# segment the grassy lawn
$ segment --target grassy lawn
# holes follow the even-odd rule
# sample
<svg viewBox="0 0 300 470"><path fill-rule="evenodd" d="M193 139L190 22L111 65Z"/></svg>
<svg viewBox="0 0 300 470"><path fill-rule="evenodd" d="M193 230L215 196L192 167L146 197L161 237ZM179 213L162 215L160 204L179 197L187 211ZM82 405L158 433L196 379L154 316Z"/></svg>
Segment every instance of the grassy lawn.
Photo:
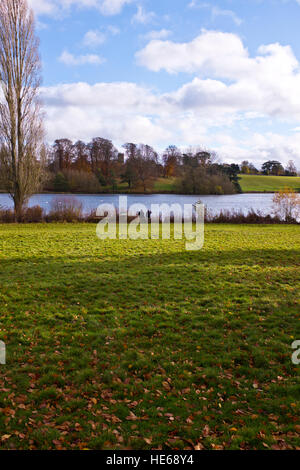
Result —
<svg viewBox="0 0 300 470"><path fill-rule="evenodd" d="M300 337L299 305L300 263L300 232L297 226L207 226L205 248L199 252L186 252L182 241L101 241L96 238L95 225L0 225L0 308L1 314L0 337L7 344L7 366L0 365L0 449L152 449L192 449L194 445L206 449L264 449L295 448L300 446L299 405L299 367L291 363L291 343Z"/></svg>
<svg viewBox="0 0 300 470"><path fill-rule="evenodd" d="M300 192L300 177L274 176L252 175L240 175L241 177L240 184L243 192L274 192L284 188L285 187L289 187L294 189Z"/></svg>
<svg viewBox="0 0 300 470"><path fill-rule="evenodd" d="M178 179L176 178L158 178L155 183L153 188L155 193L164 192L176 192L176 188L178 187Z"/></svg>

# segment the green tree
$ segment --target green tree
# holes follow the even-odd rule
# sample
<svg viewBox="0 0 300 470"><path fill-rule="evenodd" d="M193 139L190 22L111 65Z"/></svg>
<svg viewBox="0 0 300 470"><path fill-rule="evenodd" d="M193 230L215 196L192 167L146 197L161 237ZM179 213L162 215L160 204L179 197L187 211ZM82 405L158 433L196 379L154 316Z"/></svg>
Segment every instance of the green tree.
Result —
<svg viewBox="0 0 300 470"><path fill-rule="evenodd" d="M63 173L59 172L55 175L55 177L53 183L54 190L57 192L67 192L71 189L70 188L68 181Z"/></svg>

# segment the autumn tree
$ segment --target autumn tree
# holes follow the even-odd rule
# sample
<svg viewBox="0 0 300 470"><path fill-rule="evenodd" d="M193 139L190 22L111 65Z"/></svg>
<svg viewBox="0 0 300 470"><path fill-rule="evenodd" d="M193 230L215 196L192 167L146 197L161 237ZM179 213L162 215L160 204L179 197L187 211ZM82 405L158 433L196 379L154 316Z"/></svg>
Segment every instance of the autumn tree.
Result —
<svg viewBox="0 0 300 470"><path fill-rule="evenodd" d="M40 69L39 42L35 34L34 16L32 10L28 7L27 0L1 0L0 5L0 78L2 93L0 91L0 113L1 171L2 185L9 193L13 200L17 221L21 218L23 208L32 194L38 191L44 178L43 166L40 157L40 152L43 139L43 122L38 95L41 81Z"/></svg>
<svg viewBox="0 0 300 470"><path fill-rule="evenodd" d="M168 178L176 175L180 164L181 157L181 153L179 149L175 146L171 145L165 151L162 157L164 170L164 177Z"/></svg>
<svg viewBox="0 0 300 470"><path fill-rule="evenodd" d="M300 195L296 193L296 191L290 188L285 188L274 194L273 201L274 211L276 215L286 222L292 222L299 219L300 215Z"/></svg>

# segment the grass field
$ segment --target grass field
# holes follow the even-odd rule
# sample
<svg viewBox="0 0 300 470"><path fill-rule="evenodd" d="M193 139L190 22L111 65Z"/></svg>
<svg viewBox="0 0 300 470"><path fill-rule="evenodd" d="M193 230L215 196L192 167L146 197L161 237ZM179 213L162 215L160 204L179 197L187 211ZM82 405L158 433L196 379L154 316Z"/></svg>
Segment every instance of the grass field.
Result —
<svg viewBox="0 0 300 470"><path fill-rule="evenodd" d="M155 183L154 186L153 190L157 193L163 192L170 192L170 193L174 192L178 192L178 189L179 183L177 178L158 178Z"/></svg>
<svg viewBox="0 0 300 470"><path fill-rule="evenodd" d="M0 337L7 346L7 365L0 365L0 449L241 449L294 449L300 446L299 405L299 366L293 365L291 343L300 337L299 307L300 261L300 232L298 226L207 226L205 248L199 252L186 252L182 241L101 241L96 238L95 225L0 225L0 308L1 314Z"/></svg>
<svg viewBox="0 0 300 470"><path fill-rule="evenodd" d="M276 192L285 187L289 187L295 190L300 192L300 177L273 176L253 175L240 175L241 178L240 183L243 192ZM178 187L178 182L176 178L171 178L167 179L163 178L159 178L156 182L154 186L154 192L176 192L176 188Z"/></svg>
<svg viewBox="0 0 300 470"><path fill-rule="evenodd" d="M252 175L240 175L241 177L240 184L243 192L275 192L286 187L288 187L300 192L300 177L274 176Z"/></svg>

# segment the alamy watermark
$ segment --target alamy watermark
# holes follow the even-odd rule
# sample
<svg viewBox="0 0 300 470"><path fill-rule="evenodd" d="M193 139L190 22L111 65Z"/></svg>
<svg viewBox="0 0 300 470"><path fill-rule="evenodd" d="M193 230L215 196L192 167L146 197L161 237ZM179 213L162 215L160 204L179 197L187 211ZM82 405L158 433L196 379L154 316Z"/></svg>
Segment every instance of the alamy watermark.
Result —
<svg viewBox="0 0 300 470"><path fill-rule="evenodd" d="M102 240L110 239L133 240L145 240L149 239L156 240L160 239L169 241L172 237L176 240L186 239L186 250L191 251L197 251L202 249L204 245L204 224L205 206L200 202L194 204L185 204L183 207L179 204L152 204L150 209L141 203L136 203L128 207L128 198L125 196L119 196L119 208L112 204L103 204L98 207L96 215L101 219L97 226L97 236Z"/></svg>
<svg viewBox="0 0 300 470"><path fill-rule="evenodd" d="M293 351L294 349L295 351L292 355L292 363L295 365L299 365L300 363L300 340L297 340L293 342L291 347L292 347Z"/></svg>
<svg viewBox="0 0 300 470"><path fill-rule="evenodd" d="M6 346L4 342L2 341L0 341L0 363L1 365L5 365L6 363Z"/></svg>

